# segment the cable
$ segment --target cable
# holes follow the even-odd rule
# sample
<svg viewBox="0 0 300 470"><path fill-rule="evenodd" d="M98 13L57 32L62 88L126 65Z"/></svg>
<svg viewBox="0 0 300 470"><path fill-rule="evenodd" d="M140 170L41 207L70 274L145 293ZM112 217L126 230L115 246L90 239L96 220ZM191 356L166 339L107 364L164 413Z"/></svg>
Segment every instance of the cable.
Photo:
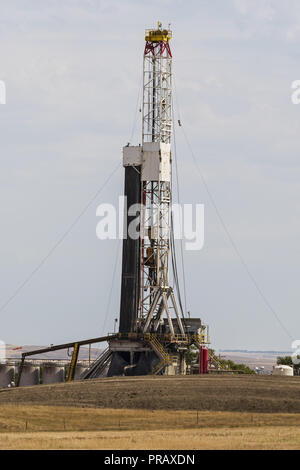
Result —
<svg viewBox="0 0 300 470"><path fill-rule="evenodd" d="M183 245L183 240L181 236L180 241L181 262L182 268L183 283L184 293L184 302L185 312L187 312L187 302L186 285L185 268L184 264ZM177 194L178 203L180 204L179 178L177 152L176 139L175 126L173 130L174 153L175 166L176 172ZM174 112L173 99L172 101L172 113L173 123L174 121ZM175 247L175 241L174 243L174 249Z"/></svg>
<svg viewBox="0 0 300 470"><path fill-rule="evenodd" d="M207 184L194 153L192 147L182 124L180 113L175 80L174 81L174 87L176 103L177 107L178 119L178 123L182 130L186 143L190 150L193 160L193 161L202 181L204 187L207 193L211 203L222 226L228 238L233 249L238 257L248 276L250 280L256 289L263 301L267 307L271 312L281 327L285 332L290 339L293 339L293 337L289 331L282 322L280 318L275 310L267 298L262 291L258 283L254 277L239 250L229 231L212 195Z"/></svg>
<svg viewBox="0 0 300 470"><path fill-rule="evenodd" d="M131 143L134 136L136 127L138 110L139 108L138 109L142 87L142 77L141 75L139 82L138 94L137 99L133 122L131 134L130 138L129 143Z"/></svg>
<svg viewBox="0 0 300 470"><path fill-rule="evenodd" d="M53 246L32 272L28 276L20 285L14 292L0 308L1 313L29 282L34 276L41 268L54 252L58 248L75 226L91 205L100 194L117 171L120 167L122 163L118 163L118 164L105 181L90 200L64 233Z"/></svg>
<svg viewBox="0 0 300 470"><path fill-rule="evenodd" d="M109 294L108 299L105 316L102 329L102 335L104 331L106 326L106 325L109 313L110 306L112 297L114 283L117 266L118 257L119 253L120 245L120 239L117 245L116 254L112 277L112 281ZM131 134L130 136L129 143L132 143L133 138L135 133L136 125L138 120L137 118L139 106L140 97L142 89L142 76L140 76L139 83L137 99L135 109L134 117L133 121ZM134 168L138 171L135 167Z"/></svg>
<svg viewBox="0 0 300 470"><path fill-rule="evenodd" d="M183 127L181 123L181 125L183 134L185 138L187 144L190 150L195 165L209 198L211 203L224 230L234 250L245 270L249 278L258 292L263 301L268 308L272 313L282 328L291 340L293 338L289 331L282 322L275 310L272 306L269 301L264 294L261 289L240 252L228 229L222 216L209 189L205 179L201 170L199 166L190 143Z"/></svg>
<svg viewBox="0 0 300 470"><path fill-rule="evenodd" d="M112 296L114 284L116 271L117 267L117 262L119 258L119 254L120 244L121 239L119 239L118 242L116 251L115 260L113 271L112 281L107 304L105 316L103 324L102 333L103 336L104 332L105 329L110 307Z"/></svg>
<svg viewBox="0 0 300 470"><path fill-rule="evenodd" d="M115 277L117 265L118 256L120 247L120 239L117 245L115 261L113 271L112 277L112 281L107 304L105 316L102 329L102 335L103 333L107 322L112 296L113 288ZM135 110L131 133L129 141L129 143L132 143L132 140L134 136L137 122L137 117L139 106L140 97L142 89L142 76L140 76L139 83L138 92ZM134 167L137 172L138 170Z"/></svg>
<svg viewBox="0 0 300 470"><path fill-rule="evenodd" d="M121 167L121 163L118 164L95 194L89 201L83 209L79 214L74 220L69 227L58 240L49 251L44 258L40 261L36 267L25 279L16 289L13 293L0 307L0 313L4 310L30 281L34 276L42 267L44 264L51 256L54 252L61 244L72 230L91 205L100 194L106 186L112 177L117 171ZM138 106L140 98L141 88L141 79L139 88L134 119L130 141L133 138L135 131L137 119ZM110 293L108 306L107 308L108 310L110 304L111 298L111 293ZM107 317L107 312L103 328L104 330ZM115 265L113 279L114 279L116 268L116 262ZM117 254L119 249L119 244L117 248Z"/></svg>
<svg viewBox="0 0 300 470"><path fill-rule="evenodd" d="M176 253L174 235L173 211L171 209L170 216L171 225L170 236L170 247L172 266L173 275L173 279L175 287L177 294L179 304L182 316L184 319L184 310L182 305L181 294L179 285L178 274L176 257ZM173 183L171 178L171 187Z"/></svg>
<svg viewBox="0 0 300 470"><path fill-rule="evenodd" d="M180 288L179 287L178 274L176 258L175 244L174 240L173 227L173 216L171 211L171 235L170 239L171 257L174 282L180 308L182 315L183 316L184 316L184 312L182 304Z"/></svg>

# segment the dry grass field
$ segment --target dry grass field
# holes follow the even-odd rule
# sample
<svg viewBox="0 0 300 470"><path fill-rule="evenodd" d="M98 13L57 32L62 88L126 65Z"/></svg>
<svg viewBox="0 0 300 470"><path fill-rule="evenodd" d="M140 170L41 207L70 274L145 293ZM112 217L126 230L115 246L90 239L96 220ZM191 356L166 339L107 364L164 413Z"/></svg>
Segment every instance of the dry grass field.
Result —
<svg viewBox="0 0 300 470"><path fill-rule="evenodd" d="M278 414L223 412L167 411L127 410L62 407L3 405L0 412L0 449L108 449L112 450L121 449L170 449L190 450L201 449L300 449L300 414Z"/></svg>
<svg viewBox="0 0 300 470"><path fill-rule="evenodd" d="M4 404L56 405L101 408L167 410L229 411L241 411L269 413L300 413L300 377L256 376L245 376L241 375L219 376L207 375L209 376L184 376L176 377L158 376L107 378L51 385L44 385L0 390L0 406Z"/></svg>
<svg viewBox="0 0 300 470"><path fill-rule="evenodd" d="M75 383L0 390L0 449L152 449L300 449L300 378L226 376L222 377L151 377L102 379Z"/></svg>
<svg viewBox="0 0 300 470"><path fill-rule="evenodd" d="M140 431L123 432L119 431L95 432L57 432L17 433L0 435L0 450L93 450L97 449L108 450L222 450L298 450L300 446L300 429L296 427L264 428L243 428L243 430L227 428L220 429L212 428L196 430L168 431Z"/></svg>

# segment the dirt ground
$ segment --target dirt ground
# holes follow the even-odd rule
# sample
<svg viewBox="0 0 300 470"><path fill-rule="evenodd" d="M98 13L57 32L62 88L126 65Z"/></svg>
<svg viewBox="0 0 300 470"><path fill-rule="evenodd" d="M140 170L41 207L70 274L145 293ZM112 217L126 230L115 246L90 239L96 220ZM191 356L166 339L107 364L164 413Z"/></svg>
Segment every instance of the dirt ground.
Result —
<svg viewBox="0 0 300 470"><path fill-rule="evenodd" d="M212 376L152 377L135 377L107 378L88 381L8 389L0 389L0 405L9 404L92 407L96 408L162 410L184 410L271 413L300 413L300 377L250 376Z"/></svg>

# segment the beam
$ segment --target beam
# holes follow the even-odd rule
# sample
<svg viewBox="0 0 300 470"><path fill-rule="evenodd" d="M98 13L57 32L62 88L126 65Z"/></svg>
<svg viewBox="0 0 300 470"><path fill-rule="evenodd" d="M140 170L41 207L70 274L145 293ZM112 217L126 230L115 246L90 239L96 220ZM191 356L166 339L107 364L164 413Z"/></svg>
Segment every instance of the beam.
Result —
<svg viewBox="0 0 300 470"><path fill-rule="evenodd" d="M79 354L80 347L77 342L74 345L73 353L70 365L69 372L67 380L67 382L74 380L76 367Z"/></svg>
<svg viewBox="0 0 300 470"><path fill-rule="evenodd" d="M118 338L118 335L109 335L107 336L101 337L80 341L75 341L71 343L67 343L48 347L49 348L44 348L22 353L22 358L29 356L45 353L60 350L74 347L76 343L80 346L89 344L98 343L111 340L112 339Z"/></svg>

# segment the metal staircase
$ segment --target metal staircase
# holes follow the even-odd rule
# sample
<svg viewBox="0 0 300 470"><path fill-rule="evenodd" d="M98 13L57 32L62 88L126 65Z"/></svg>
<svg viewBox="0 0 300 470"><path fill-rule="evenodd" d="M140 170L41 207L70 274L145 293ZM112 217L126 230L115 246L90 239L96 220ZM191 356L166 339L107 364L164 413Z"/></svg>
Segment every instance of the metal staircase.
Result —
<svg viewBox="0 0 300 470"><path fill-rule="evenodd" d="M91 366L81 377L82 380L89 379L98 378L103 372L108 364L112 354L112 352L107 347L102 353L94 362Z"/></svg>
<svg viewBox="0 0 300 470"><path fill-rule="evenodd" d="M209 358L211 363L214 364L215 367L219 370L225 370L223 366L219 361L215 355L211 353L209 353Z"/></svg>
<svg viewBox="0 0 300 470"><path fill-rule="evenodd" d="M205 335L203 333L201 334L196 334L192 335L192 339L195 346L196 346L199 350L201 346L206 343L205 339Z"/></svg>
<svg viewBox="0 0 300 470"><path fill-rule="evenodd" d="M154 351L161 360L153 370L152 368L151 375L156 375L167 365L171 362L171 358L167 352L165 350L163 346L155 334L146 334L144 337L146 341L148 341Z"/></svg>

